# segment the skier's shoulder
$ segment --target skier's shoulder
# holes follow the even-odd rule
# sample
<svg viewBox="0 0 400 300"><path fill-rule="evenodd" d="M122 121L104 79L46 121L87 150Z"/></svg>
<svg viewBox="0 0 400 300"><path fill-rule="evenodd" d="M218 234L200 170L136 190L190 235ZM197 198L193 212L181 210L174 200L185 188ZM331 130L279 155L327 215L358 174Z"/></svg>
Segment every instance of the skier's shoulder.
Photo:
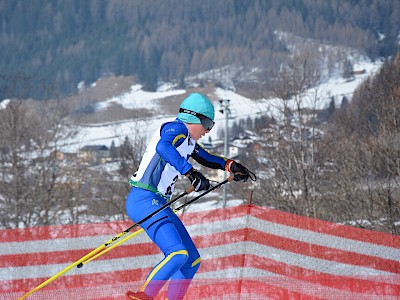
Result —
<svg viewBox="0 0 400 300"><path fill-rule="evenodd" d="M160 132L161 135L166 134L171 135L175 135L175 136L183 134L185 137L188 136L188 130L185 124L180 119L176 118L175 120L168 122L165 123L161 125Z"/></svg>

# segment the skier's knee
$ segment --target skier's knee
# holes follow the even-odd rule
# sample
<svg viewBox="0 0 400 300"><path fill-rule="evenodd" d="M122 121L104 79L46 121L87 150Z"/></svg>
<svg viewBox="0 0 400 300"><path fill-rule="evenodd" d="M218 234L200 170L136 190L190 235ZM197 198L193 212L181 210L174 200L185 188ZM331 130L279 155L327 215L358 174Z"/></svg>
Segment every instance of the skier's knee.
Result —
<svg viewBox="0 0 400 300"><path fill-rule="evenodd" d="M192 278L198 270L200 266L201 262L201 258L199 256L198 259L197 259L191 264L191 268Z"/></svg>
<svg viewBox="0 0 400 300"><path fill-rule="evenodd" d="M201 258L200 255L197 259L192 262L191 267L193 270L194 268L196 272L200 266L201 262Z"/></svg>
<svg viewBox="0 0 400 300"><path fill-rule="evenodd" d="M189 260L181 269L181 271L185 278L193 278L200 266L201 262L201 258L199 257L193 261L189 262Z"/></svg>
<svg viewBox="0 0 400 300"><path fill-rule="evenodd" d="M174 264L178 266L182 266L187 262L189 255L187 250L176 250L178 251L171 252L171 253L167 255L166 260L174 261L173 262Z"/></svg>

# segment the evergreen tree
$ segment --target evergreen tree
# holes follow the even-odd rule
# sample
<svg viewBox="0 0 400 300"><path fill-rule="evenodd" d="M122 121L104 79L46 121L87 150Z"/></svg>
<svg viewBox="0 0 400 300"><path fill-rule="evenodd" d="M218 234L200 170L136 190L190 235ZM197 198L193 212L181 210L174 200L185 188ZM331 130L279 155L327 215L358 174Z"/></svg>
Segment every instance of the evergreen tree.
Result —
<svg viewBox="0 0 400 300"><path fill-rule="evenodd" d="M353 73L354 71L352 62L349 59L345 59L344 63L343 61L342 77L345 79L353 79L354 77Z"/></svg>
<svg viewBox="0 0 400 300"><path fill-rule="evenodd" d="M118 157L117 148L116 148L114 140L111 142L110 151L110 155L113 160L117 158Z"/></svg>
<svg viewBox="0 0 400 300"><path fill-rule="evenodd" d="M335 101L334 96L332 96L327 110L328 115L328 119L330 119L333 115L336 109L335 106Z"/></svg>
<svg viewBox="0 0 400 300"><path fill-rule="evenodd" d="M29 92L18 84L13 94L41 99L48 97L41 84L58 87L57 94L65 95L74 92L79 81L92 82L107 74L134 76L149 90L155 90L160 78L177 81L184 88L183 76L231 65L261 67L265 70L275 69L285 63L288 52L286 41L274 32L283 31L304 38L318 40L324 43L338 44L355 48L367 53L374 59L379 55L393 56L398 50L398 25L399 6L398 1L383 1L379 0L361 1L343 0L340 5L333 5L331 1L319 1L317 5L313 0L285 1L270 1L258 0L245 2L226 0L215 1L209 0L193 2L183 6L176 0L130 1L126 0L117 1L42 0L23 4L19 1L2 1L0 13L1 26L0 31L0 76L10 77L20 75L33 78ZM343 62L343 78L351 78L352 66L350 60ZM0 99L10 97L10 88L4 89L0 83Z"/></svg>
<svg viewBox="0 0 400 300"><path fill-rule="evenodd" d="M248 118L247 116L246 125L246 129L250 130L254 130L254 128L253 119L249 116Z"/></svg>
<svg viewBox="0 0 400 300"><path fill-rule="evenodd" d="M343 96L341 103L341 108L342 110L346 110L349 105L349 101L347 97L345 96Z"/></svg>

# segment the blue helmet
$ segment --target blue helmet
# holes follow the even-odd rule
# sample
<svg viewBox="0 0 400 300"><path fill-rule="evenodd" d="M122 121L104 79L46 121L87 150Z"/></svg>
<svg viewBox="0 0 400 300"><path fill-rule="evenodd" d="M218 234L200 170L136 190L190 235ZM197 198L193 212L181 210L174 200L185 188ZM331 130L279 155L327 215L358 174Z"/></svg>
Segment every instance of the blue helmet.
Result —
<svg viewBox="0 0 400 300"><path fill-rule="evenodd" d="M205 96L199 93L191 93L181 104L180 109L186 109L203 115L207 117L212 120L214 120L214 107L210 100ZM200 124L201 122L199 118L190 113L180 112L177 117L184 122L194 124Z"/></svg>

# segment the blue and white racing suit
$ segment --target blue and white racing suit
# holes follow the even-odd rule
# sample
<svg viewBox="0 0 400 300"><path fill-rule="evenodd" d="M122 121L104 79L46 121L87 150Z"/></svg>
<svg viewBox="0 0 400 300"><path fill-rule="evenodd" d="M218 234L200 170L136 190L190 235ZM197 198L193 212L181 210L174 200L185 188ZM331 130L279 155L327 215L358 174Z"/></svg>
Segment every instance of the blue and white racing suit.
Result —
<svg viewBox="0 0 400 300"><path fill-rule="evenodd" d="M174 189L174 185L180 175L187 173L193 166L187 161L191 157L201 164L214 169L224 169L227 158L210 153L199 145L195 140L190 137L189 132L185 124L178 118L162 125L159 133L154 136L147 147L137 172L130 178L130 184L133 186L127 198L126 209L129 216L134 222L138 222L165 204L170 199ZM149 274L141 290L151 297L155 297L166 281L170 280L167 295L167 300L182 299L191 281L199 267L201 259L198 251L182 222L170 208L166 208L152 217L141 225L151 239L160 249L164 253L164 257Z"/></svg>

